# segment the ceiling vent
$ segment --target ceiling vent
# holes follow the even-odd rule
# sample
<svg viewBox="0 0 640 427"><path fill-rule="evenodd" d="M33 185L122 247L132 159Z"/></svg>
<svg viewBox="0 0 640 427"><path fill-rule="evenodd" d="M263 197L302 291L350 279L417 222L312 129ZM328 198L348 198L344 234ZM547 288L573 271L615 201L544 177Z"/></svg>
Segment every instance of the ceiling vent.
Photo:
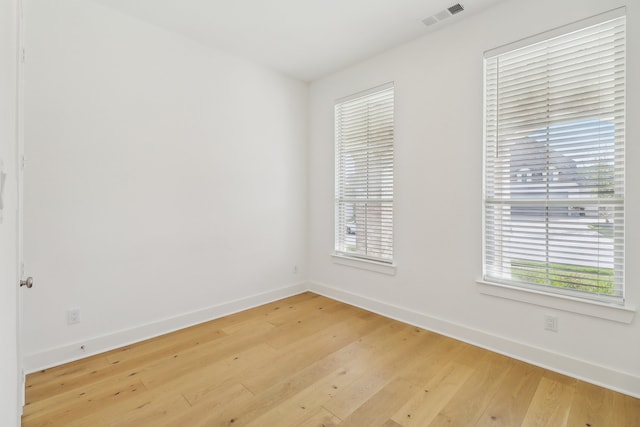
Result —
<svg viewBox="0 0 640 427"><path fill-rule="evenodd" d="M428 27L433 25L463 11L464 7L459 3L457 3L437 13L422 20L423 24Z"/></svg>
<svg viewBox="0 0 640 427"><path fill-rule="evenodd" d="M449 14L454 15L464 10L464 7L460 4L458 3L446 9L451 13Z"/></svg>

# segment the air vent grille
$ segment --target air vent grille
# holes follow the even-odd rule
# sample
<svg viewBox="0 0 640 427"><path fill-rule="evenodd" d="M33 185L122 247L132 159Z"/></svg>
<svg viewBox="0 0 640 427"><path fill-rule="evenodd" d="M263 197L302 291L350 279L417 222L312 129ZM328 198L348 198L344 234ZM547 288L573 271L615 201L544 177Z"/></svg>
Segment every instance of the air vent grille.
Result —
<svg viewBox="0 0 640 427"><path fill-rule="evenodd" d="M451 14L452 15L454 15L464 10L464 7L460 4L458 3L452 6L447 9Z"/></svg>
<svg viewBox="0 0 640 427"><path fill-rule="evenodd" d="M429 27L439 22L447 19L454 15L464 11L464 7L459 3L457 3L426 18L422 20L423 24L428 27Z"/></svg>

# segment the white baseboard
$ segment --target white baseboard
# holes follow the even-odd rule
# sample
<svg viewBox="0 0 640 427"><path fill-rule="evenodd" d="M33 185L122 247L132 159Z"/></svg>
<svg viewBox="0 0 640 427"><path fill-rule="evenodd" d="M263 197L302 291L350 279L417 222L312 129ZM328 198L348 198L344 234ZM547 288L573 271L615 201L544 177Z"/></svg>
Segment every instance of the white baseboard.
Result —
<svg viewBox="0 0 640 427"><path fill-rule="evenodd" d="M23 366L24 372L29 373L70 362L151 338L248 309L303 292L307 290L307 286L304 282L224 303L196 311L168 318L158 321L94 338L61 346L30 355L26 355L23 360Z"/></svg>
<svg viewBox="0 0 640 427"><path fill-rule="evenodd" d="M516 359L553 371L576 378L635 397L640 399L640 377L569 356L502 337L483 331L418 312L345 291L323 284L315 282L308 282L308 289L315 293L337 300L407 323Z"/></svg>

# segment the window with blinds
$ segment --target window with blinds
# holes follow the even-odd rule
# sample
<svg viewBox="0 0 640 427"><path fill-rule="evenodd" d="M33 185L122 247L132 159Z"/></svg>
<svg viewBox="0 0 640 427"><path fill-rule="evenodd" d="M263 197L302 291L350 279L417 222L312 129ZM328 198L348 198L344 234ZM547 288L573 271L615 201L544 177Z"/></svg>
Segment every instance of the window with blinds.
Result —
<svg viewBox="0 0 640 427"><path fill-rule="evenodd" d="M388 263L393 262L393 180L394 158L394 88L392 83L336 101L335 109L335 252L341 255Z"/></svg>
<svg viewBox="0 0 640 427"><path fill-rule="evenodd" d="M622 304L624 295L624 171L625 119L625 10L616 10L553 32L486 53L485 58L484 248L484 277L486 281L614 303Z"/></svg>

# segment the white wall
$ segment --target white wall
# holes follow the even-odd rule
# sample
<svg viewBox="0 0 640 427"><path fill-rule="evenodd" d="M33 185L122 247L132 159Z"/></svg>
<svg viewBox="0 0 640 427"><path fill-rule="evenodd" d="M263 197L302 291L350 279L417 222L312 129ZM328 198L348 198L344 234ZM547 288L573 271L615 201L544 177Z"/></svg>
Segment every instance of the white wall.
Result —
<svg viewBox="0 0 640 427"><path fill-rule="evenodd" d="M297 291L306 267L306 158L308 85L249 62L205 47L170 32L85 0L28 0L27 5L25 124L25 258L27 272L34 277L35 286L25 299L24 349L28 371L57 363L162 332ZM69 308L81 309L81 323L68 327L66 313ZM85 344L87 353L81 354L80 345Z"/></svg>
<svg viewBox="0 0 640 427"><path fill-rule="evenodd" d="M17 27L17 0L0 2L0 158L3 164L7 179L5 183L4 198L4 206L0 223L0 344L0 407L0 426L19 426L18 407L18 399L19 373L17 355L17 345L16 306L18 277L17 276L17 162L16 89Z"/></svg>
<svg viewBox="0 0 640 427"><path fill-rule="evenodd" d="M480 294L476 282L482 276L481 227L483 51L503 45L628 3L628 49L627 206L627 257L626 280L628 303L640 308L640 208L640 192L634 187L640 180L640 91L640 3L629 0L508 0L481 14L469 17L377 57L312 83L310 97L309 191L310 195L310 277L314 282L313 289L398 317L407 319L478 344L640 396L640 323L637 315L630 325ZM396 108L395 255L398 275L390 276L333 264L329 256L333 247L333 105L335 99L393 80L396 86ZM558 315L559 333L543 331L544 314Z"/></svg>

